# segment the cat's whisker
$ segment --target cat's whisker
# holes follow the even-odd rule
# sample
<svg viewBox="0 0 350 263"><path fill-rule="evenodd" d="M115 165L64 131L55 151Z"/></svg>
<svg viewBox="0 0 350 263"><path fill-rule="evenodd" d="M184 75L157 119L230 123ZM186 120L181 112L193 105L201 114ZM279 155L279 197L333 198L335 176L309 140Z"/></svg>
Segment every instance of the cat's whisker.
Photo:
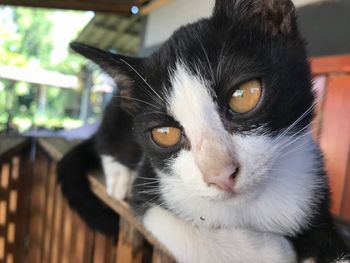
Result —
<svg viewBox="0 0 350 263"><path fill-rule="evenodd" d="M159 178L155 177L145 177L138 175L135 176L138 178L149 180L161 180Z"/></svg>
<svg viewBox="0 0 350 263"><path fill-rule="evenodd" d="M121 61L134 71L139 77L149 88L160 100L161 101L163 101L163 99L151 86L143 76L131 65L126 61L124 59L120 59L120 61Z"/></svg>
<svg viewBox="0 0 350 263"><path fill-rule="evenodd" d="M302 139L306 137L311 135L312 133L312 131L308 131L306 132L301 134L301 135L295 137L291 137L294 139L286 141L284 144L280 145L278 145L278 149L280 152L285 149L296 143L297 143Z"/></svg>
<svg viewBox="0 0 350 263"><path fill-rule="evenodd" d="M315 105L316 104L312 104L300 117L284 130L275 140L275 142L279 142L277 141L284 136L291 130L301 121L314 109Z"/></svg>
<svg viewBox="0 0 350 263"><path fill-rule="evenodd" d="M157 194L159 195L156 195L152 198L148 200L144 203L141 205L144 207L149 207L150 204L155 200L161 196L161 194Z"/></svg>
<svg viewBox="0 0 350 263"><path fill-rule="evenodd" d="M165 113L160 111L151 111L153 112L144 113L139 115L135 117L135 119L145 116L154 114L158 114L167 116L169 115Z"/></svg>
<svg viewBox="0 0 350 263"><path fill-rule="evenodd" d="M138 189L150 189L154 187L158 187L159 186L159 182L147 182L145 183L135 184L132 186Z"/></svg>
<svg viewBox="0 0 350 263"><path fill-rule="evenodd" d="M227 42L227 40L225 40L225 43L224 41L223 46L220 53L220 60L217 67L217 74L216 72L217 81L218 83L221 78L222 68L223 62L225 61L224 57L225 59L224 51L225 53L225 49Z"/></svg>
<svg viewBox="0 0 350 263"><path fill-rule="evenodd" d="M274 140L275 146L272 147L272 149L276 150L281 151L296 142L308 135L313 133L311 132L313 131L307 131L310 126L312 126L312 123L310 123L295 133L284 138L279 140L279 142L276 142L276 140Z"/></svg>
<svg viewBox="0 0 350 263"><path fill-rule="evenodd" d="M143 103L156 108L160 110L161 108L151 103L147 102L143 100L138 99L126 96L115 95L115 97L117 97L131 100Z"/></svg>
<svg viewBox="0 0 350 263"><path fill-rule="evenodd" d="M313 144L314 143L309 141L305 143L300 145L299 147L294 148L287 152L282 154L280 157L281 158L283 158L304 148L307 146L309 146Z"/></svg>
<svg viewBox="0 0 350 263"><path fill-rule="evenodd" d="M208 66L211 73L212 79L214 81L215 81L215 77L213 68L208 55L203 44L201 40L197 37L198 40L201 47L201 49L202 49L208 63Z"/></svg>
<svg viewBox="0 0 350 263"><path fill-rule="evenodd" d="M155 191L137 191L138 194L155 195L154 194L160 195L161 193L161 191L157 190L153 190Z"/></svg>

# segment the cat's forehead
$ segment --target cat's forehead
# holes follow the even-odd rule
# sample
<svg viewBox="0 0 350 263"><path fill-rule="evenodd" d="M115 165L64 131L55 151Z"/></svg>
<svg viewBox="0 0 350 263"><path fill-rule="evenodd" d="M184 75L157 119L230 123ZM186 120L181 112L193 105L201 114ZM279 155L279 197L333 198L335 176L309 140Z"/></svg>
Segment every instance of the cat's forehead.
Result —
<svg viewBox="0 0 350 263"><path fill-rule="evenodd" d="M218 84L214 88L220 90L225 82L231 82L235 79L245 77L242 75L253 74L261 74L267 67L271 60L270 54L275 47L281 46L281 44L263 35L255 29L242 27L242 25L232 25L227 28L222 28L215 25L210 19L205 19L196 23L188 25L178 30L161 48L161 49L147 60L148 72L151 81L160 82L168 86L173 73L176 68L179 61L187 66L188 71L212 83Z"/></svg>

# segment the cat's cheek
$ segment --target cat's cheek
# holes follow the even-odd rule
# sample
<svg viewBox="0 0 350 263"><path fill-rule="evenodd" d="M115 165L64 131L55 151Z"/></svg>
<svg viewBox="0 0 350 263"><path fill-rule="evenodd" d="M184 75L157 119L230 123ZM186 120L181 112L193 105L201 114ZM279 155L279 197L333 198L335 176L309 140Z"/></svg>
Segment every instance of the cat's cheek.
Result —
<svg viewBox="0 0 350 263"><path fill-rule="evenodd" d="M278 154L280 154L277 150L272 139L267 136L251 135L247 135L245 136L236 134L231 137L234 145L239 149L240 149L237 153L237 158L241 165L240 173L237 179L236 184L236 191L241 193L247 191L251 191L255 190L261 186L268 178L265 173L271 168Z"/></svg>

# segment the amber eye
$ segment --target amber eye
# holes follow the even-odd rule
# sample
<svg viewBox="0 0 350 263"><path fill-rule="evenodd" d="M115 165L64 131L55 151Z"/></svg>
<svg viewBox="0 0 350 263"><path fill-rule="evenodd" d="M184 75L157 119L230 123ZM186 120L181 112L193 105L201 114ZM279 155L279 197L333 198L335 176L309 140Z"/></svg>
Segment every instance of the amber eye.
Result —
<svg viewBox="0 0 350 263"><path fill-rule="evenodd" d="M151 132L153 141L160 146L165 147L171 147L175 145L179 142L180 142L182 134L181 130L179 128L171 127L161 127L157 128L153 128Z"/></svg>
<svg viewBox="0 0 350 263"><path fill-rule="evenodd" d="M257 105L261 97L262 93L262 85L260 81L258 80L251 80L240 85L238 89L234 92L230 100L229 105L230 108L233 112L238 113L246 113L254 109Z"/></svg>

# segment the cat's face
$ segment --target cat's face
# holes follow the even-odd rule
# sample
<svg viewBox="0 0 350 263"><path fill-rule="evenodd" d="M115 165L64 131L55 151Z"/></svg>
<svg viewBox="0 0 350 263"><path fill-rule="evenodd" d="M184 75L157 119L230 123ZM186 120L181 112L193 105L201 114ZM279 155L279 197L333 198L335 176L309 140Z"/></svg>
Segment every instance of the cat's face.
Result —
<svg viewBox="0 0 350 263"><path fill-rule="evenodd" d="M304 45L295 29L291 28L295 21L289 21L290 28L278 33L267 27L257 24L262 21L254 16L249 19L240 18L239 10L243 10L243 6L233 6L233 1L222 1L231 3L230 9L237 8L236 13L231 10L225 19L216 16L182 28L168 41L160 51L144 62L143 73L147 80L137 92L143 93L138 98L152 105L140 104L142 110L136 114L136 134L161 178L169 177L169 186L198 194L204 198L215 199L225 199L256 190L251 188L260 188L266 179L266 175L280 153L280 145L285 138L275 139L279 134L291 125L311 106L313 100L310 88L309 70L304 51ZM309 123L311 113L296 126L300 129ZM221 14L221 6L217 3L216 12ZM179 186L175 187L176 178L179 179Z"/></svg>
<svg viewBox="0 0 350 263"><path fill-rule="evenodd" d="M212 17L179 29L160 50L149 58L137 61L110 55L87 55L106 67L111 75L118 78L122 97L119 101L134 118L134 132L147 157L154 168L160 183L160 190L167 207L189 220L195 221L200 219L214 216L202 211L229 204L236 205L248 199L254 200L267 193L276 192L276 198L283 198L283 192L293 191L293 198L305 197L305 193L292 184L288 186L288 171L302 173L312 161L308 155L314 146L306 147L311 138L306 132L311 119L313 98L308 64L303 43L298 34L293 6L289 0L276 1L272 0L218 0ZM219 219L220 215L213 215L218 219L211 222L227 221ZM298 183L308 183L302 180Z"/></svg>

